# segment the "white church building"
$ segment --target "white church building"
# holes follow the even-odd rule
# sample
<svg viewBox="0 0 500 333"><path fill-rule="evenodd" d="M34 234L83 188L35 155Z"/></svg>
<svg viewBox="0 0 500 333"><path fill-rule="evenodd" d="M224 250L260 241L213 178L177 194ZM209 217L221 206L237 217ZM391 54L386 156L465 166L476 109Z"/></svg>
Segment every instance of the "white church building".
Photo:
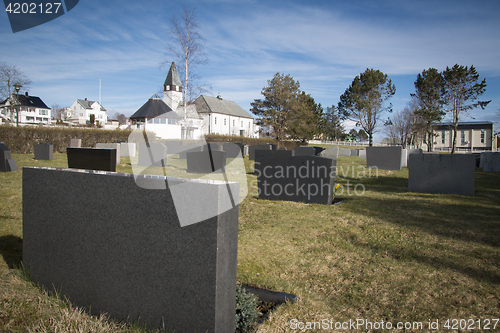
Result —
<svg viewBox="0 0 500 333"><path fill-rule="evenodd" d="M163 106L158 103L159 96L154 96L149 100L156 100L154 104L148 102L129 118L137 128L154 131L158 136L164 139L199 139L208 134L234 135L236 136L259 137L259 129L252 116L235 102L224 100L219 96L215 97L201 95L192 103L183 106L183 86L173 61L164 83ZM172 117L171 111L178 115L178 120ZM155 106L154 110L150 107L145 107L148 103ZM150 110L145 118L146 110ZM162 118L171 119L166 121Z"/></svg>

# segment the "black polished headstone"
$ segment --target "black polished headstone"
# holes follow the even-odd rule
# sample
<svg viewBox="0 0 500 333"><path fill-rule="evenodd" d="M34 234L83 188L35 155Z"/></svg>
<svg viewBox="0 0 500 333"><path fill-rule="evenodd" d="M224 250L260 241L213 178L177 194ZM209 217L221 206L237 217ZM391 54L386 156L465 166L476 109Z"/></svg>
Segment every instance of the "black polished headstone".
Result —
<svg viewBox="0 0 500 333"><path fill-rule="evenodd" d="M34 159L37 160L52 160L53 158L53 145L48 143L44 143L46 144L40 144L34 145Z"/></svg>
<svg viewBox="0 0 500 333"><path fill-rule="evenodd" d="M116 172L116 149L102 148L84 148L68 147L67 150L68 167L72 168L90 170L111 171Z"/></svg>
<svg viewBox="0 0 500 333"><path fill-rule="evenodd" d="M14 160L11 156L11 152L9 148L2 142L0 142L0 172L12 172L17 171L17 166Z"/></svg>
<svg viewBox="0 0 500 333"><path fill-rule="evenodd" d="M226 164L226 152L222 151L217 151L210 151L190 152L186 153L187 165L187 173L203 173L222 172L223 168Z"/></svg>
<svg viewBox="0 0 500 333"><path fill-rule="evenodd" d="M259 163L255 163L255 172L258 182L259 199L292 201L299 202L323 204L329 205L332 204L334 183L336 170L336 160L317 156L294 156L281 158L259 159Z"/></svg>

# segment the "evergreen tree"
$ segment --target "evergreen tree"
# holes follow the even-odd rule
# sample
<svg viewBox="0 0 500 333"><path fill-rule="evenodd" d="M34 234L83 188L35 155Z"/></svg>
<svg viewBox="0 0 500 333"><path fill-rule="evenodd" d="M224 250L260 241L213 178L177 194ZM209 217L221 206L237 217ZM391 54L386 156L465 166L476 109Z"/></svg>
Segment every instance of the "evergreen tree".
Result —
<svg viewBox="0 0 500 333"><path fill-rule="evenodd" d="M326 139L331 140L338 140L343 138L344 130L341 119L341 117L338 112L338 109L334 106L330 107L327 107L326 112L324 115L324 122L323 120L324 127L323 132Z"/></svg>
<svg viewBox="0 0 500 333"><path fill-rule="evenodd" d="M339 110L342 112L344 117L355 121L357 126L361 126L369 136L369 145L373 146L373 134L380 119L381 115L384 111L392 111L391 106L384 108L382 103L395 94L396 89L387 75L378 70L369 69L355 77L351 84L341 96L338 105Z"/></svg>

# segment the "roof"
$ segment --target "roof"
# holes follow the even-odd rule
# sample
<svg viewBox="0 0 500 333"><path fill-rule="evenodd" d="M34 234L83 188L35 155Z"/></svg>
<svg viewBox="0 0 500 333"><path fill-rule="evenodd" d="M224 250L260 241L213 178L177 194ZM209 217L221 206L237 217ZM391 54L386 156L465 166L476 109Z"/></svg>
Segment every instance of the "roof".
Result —
<svg viewBox="0 0 500 333"><path fill-rule="evenodd" d="M86 109L92 109L92 105L95 103L97 103L94 101L77 99L77 102L81 105ZM101 104L97 102L100 105L100 111L106 111Z"/></svg>
<svg viewBox="0 0 500 333"><path fill-rule="evenodd" d="M172 62L168 73L164 83L164 86L171 85L175 86L182 87L182 83L179 76L174 62Z"/></svg>
<svg viewBox="0 0 500 333"><path fill-rule="evenodd" d="M129 119L136 119L153 118L157 117L162 118L167 118L180 119L179 115L178 115L155 93L150 99L133 114Z"/></svg>
<svg viewBox="0 0 500 333"><path fill-rule="evenodd" d="M493 122L489 121L469 121L465 122L459 122L457 126L461 129L474 129L489 128L493 128ZM437 130L447 129L453 126L453 122L449 121L444 122L434 123L433 125Z"/></svg>
<svg viewBox="0 0 500 333"><path fill-rule="evenodd" d="M18 94L18 99L21 105L22 106L38 108L50 109L39 97L33 96L27 96L22 94ZM8 102L8 98L1 103L0 104L4 105Z"/></svg>
<svg viewBox="0 0 500 333"><path fill-rule="evenodd" d="M254 119L249 113L242 108L236 103L232 101L224 100L218 96L217 98L203 95L200 95L195 101L196 106L199 113L218 113L227 115L240 117Z"/></svg>

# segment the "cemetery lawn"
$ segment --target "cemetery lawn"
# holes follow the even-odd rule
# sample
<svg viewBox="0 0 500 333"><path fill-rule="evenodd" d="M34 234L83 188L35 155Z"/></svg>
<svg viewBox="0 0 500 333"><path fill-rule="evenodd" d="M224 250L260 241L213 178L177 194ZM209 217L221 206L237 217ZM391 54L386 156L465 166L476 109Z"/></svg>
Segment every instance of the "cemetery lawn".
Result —
<svg viewBox="0 0 500 333"><path fill-rule="evenodd" d="M238 282L252 286L290 293L299 296L298 302L278 306L270 315L269 319L257 328L257 332L285 332L306 330L293 329L293 325L311 325L310 333L328 331L317 326L360 320L369 321L372 325L406 323L412 326L404 332L429 331L428 323L438 321L439 331L447 331L447 318L451 332L456 319L464 319L467 326L481 332L489 320L491 332L500 314L500 174L475 171L475 196L408 193L408 170L372 172L371 178L364 167L365 161L355 157L340 157L337 163L338 169L336 183L343 185L342 204L329 206L279 201L257 200L256 178L253 174L252 162L245 160L248 173L249 195L240 205L238 259ZM68 306L67 302L48 295L23 278L20 268L22 263L22 172L0 173L0 331L45 331L140 332L138 328L87 315ZM12 154L18 167L29 166L67 167L66 154L54 154L54 161L35 161L32 154ZM124 158L117 168L119 172L133 172ZM346 332L355 331L348 328L330 330ZM358 331L369 331L364 325ZM500 322L495 329L500 330Z"/></svg>

